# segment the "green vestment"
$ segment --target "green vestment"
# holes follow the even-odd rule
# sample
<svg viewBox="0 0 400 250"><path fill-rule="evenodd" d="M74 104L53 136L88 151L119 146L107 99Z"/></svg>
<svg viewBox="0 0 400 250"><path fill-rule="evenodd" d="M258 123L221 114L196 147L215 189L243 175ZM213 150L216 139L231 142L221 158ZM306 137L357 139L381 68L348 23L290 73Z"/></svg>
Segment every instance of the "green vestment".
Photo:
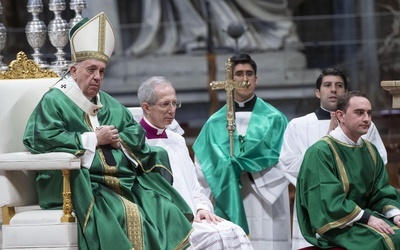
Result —
<svg viewBox="0 0 400 250"><path fill-rule="evenodd" d="M187 247L189 235L192 229L191 222L193 216L191 210L182 198L164 178L159 173L160 168L168 171L169 163L167 154L164 150L150 148L145 142L145 133L141 126L134 121L129 111L117 101L106 93L100 91L99 98L103 107L98 111L97 116L100 125L114 125L119 132L121 143L127 151L130 156L138 162L137 167L127 158L121 149L110 148L116 163L113 167L106 162L103 150L97 147L92 165L89 169L83 167L79 170L71 172L71 182L73 209L78 220L79 249L145 249L149 250L160 249L181 249ZM33 153L60 152L67 152L79 156L83 155L85 151L82 144L81 137L82 132L94 132L87 114L58 89L53 88L45 94L28 121L23 141L26 147ZM40 206L46 209L54 209L62 207L62 177L60 171L40 171L37 177L37 187Z"/></svg>
<svg viewBox="0 0 400 250"><path fill-rule="evenodd" d="M326 248L337 246L353 250L400 249L400 230L391 220L384 217L384 213L393 208L400 208L400 202L395 189L389 183L385 166L379 154L374 145L364 140L362 145L354 146L343 143L327 135L317 142L306 151L297 180L296 193L296 205L299 224L302 233L306 240L317 247ZM390 235L379 232L366 224L357 221L351 225L343 226L352 221L363 209L377 217L386 221L395 230L395 235Z"/></svg>
<svg viewBox="0 0 400 250"><path fill-rule="evenodd" d="M230 156L230 150L229 135L226 127L227 123L226 116L226 105L210 117L203 127L193 146L195 154L201 165L202 170L215 199L215 213L224 218L242 227L245 232L249 234L248 225L240 192L241 187L240 178L243 171L251 173L258 172L271 167L278 162L280 149L282 144L282 136L285 130L287 123L286 117L278 110L258 97L249 122L245 137L239 136L235 130L234 139L234 156Z"/></svg>

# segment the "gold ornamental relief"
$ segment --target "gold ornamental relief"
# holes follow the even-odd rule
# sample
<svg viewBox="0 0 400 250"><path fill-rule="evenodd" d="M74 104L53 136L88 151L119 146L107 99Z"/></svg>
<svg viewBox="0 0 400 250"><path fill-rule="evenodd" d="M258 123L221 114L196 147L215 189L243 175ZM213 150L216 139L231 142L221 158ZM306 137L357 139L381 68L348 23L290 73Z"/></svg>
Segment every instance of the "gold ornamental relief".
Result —
<svg viewBox="0 0 400 250"><path fill-rule="evenodd" d="M28 58L24 52L20 51L21 52L17 53L16 59L11 62L8 67L8 70L0 72L0 79L20 79L41 78L50 78L59 77L58 74L51 70L41 69L37 63L31 59Z"/></svg>

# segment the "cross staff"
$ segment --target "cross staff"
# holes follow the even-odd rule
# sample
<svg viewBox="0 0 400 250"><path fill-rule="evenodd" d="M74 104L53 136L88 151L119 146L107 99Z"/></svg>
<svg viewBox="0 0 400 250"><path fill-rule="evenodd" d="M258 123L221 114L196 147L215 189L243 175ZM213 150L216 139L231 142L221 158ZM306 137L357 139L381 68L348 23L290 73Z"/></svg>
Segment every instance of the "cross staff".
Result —
<svg viewBox="0 0 400 250"><path fill-rule="evenodd" d="M229 58L225 64L225 81L214 81L209 84L212 90L222 89L226 89L226 109L227 129L229 134L230 140L230 156L233 156L234 152L234 146L233 148L234 138L234 132L236 128L235 122L234 93L234 89L243 88L248 88L251 84L247 81L242 81L238 82L233 80L233 70L232 66L233 64Z"/></svg>

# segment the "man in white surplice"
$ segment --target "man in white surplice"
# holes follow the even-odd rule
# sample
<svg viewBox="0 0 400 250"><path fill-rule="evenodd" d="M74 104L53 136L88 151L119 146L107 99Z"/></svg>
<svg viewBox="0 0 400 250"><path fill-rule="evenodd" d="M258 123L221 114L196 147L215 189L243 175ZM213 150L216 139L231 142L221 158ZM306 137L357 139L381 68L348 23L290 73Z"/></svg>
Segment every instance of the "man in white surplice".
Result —
<svg viewBox="0 0 400 250"><path fill-rule="evenodd" d="M316 86L315 95L320 101L320 108L315 111L304 116L292 119L287 126L284 137L279 163L284 170L289 181L294 185L296 185L297 176L306 150L313 144L338 126L338 121L334 114L336 107L338 97L347 91L347 79L343 72L337 69L329 68L323 70L316 81ZM372 122L367 134L361 137L372 142L377 148L385 164L387 163L387 153L380 136L374 124ZM292 249L301 249L312 246L302 237L299 227L295 208L293 214L293 224Z"/></svg>
<svg viewBox="0 0 400 250"><path fill-rule="evenodd" d="M139 122L146 131L146 142L152 146L159 146L165 149L168 153L172 172L173 172L173 186L181 195L192 209L195 218L193 224L194 230L189 239L193 249L253 249L249 240L243 229L229 221L223 219L213 213L213 207L210 201L205 195L203 189L197 179L194 165L186 145L185 139L179 134L174 132L167 128L174 120L176 108L179 108L181 104L177 101L175 91L170 82L162 77L152 77L141 84L138 93L139 100L143 111L143 117Z"/></svg>
<svg viewBox="0 0 400 250"><path fill-rule="evenodd" d="M199 181L212 197L215 213L226 218L241 226L249 236L254 249L285 250L290 249L291 239L290 234L290 213L288 193L288 182L282 170L277 167L283 136L287 123L287 119L282 112L262 99L256 96L255 91L258 80L256 62L247 54L241 53L233 55L230 59L232 66L232 80L237 82L245 81L249 83L249 88L234 89L234 97L236 130L234 132L233 155L230 154L230 137L226 128L227 123L226 114L227 109L226 105L211 116L203 126L193 146L195 157L195 164Z"/></svg>

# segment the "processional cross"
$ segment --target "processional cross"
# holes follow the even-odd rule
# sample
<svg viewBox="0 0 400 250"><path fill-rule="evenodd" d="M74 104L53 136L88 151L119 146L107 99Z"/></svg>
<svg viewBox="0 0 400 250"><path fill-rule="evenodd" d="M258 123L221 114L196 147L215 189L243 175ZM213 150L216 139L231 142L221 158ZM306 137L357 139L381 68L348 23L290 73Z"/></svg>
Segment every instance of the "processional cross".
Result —
<svg viewBox="0 0 400 250"><path fill-rule="evenodd" d="M233 81L233 70L232 66L233 64L229 58L225 64L225 81L214 81L210 83L211 90L226 89L226 113L227 125L226 127L228 131L230 140L230 156L233 156L234 152L234 132L236 128L235 119L234 93L234 89L248 88L251 84L247 81Z"/></svg>

